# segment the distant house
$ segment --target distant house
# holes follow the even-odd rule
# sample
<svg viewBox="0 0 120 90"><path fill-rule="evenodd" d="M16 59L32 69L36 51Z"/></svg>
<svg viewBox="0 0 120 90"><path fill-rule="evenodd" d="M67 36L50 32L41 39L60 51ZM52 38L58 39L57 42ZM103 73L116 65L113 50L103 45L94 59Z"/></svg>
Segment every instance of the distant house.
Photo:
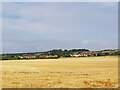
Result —
<svg viewBox="0 0 120 90"><path fill-rule="evenodd" d="M17 56L21 59L23 59L23 56Z"/></svg>
<svg viewBox="0 0 120 90"><path fill-rule="evenodd" d="M71 57L87 57L89 55L82 53L84 54L70 54Z"/></svg>
<svg viewBox="0 0 120 90"><path fill-rule="evenodd" d="M25 55L23 56L19 56L20 59L24 59L22 58L27 59L33 59L37 57L35 56L29 55Z"/></svg>
<svg viewBox="0 0 120 90"><path fill-rule="evenodd" d="M59 58L58 55L44 55L39 57L41 59L55 59Z"/></svg>
<svg viewBox="0 0 120 90"><path fill-rule="evenodd" d="M90 51L88 52L83 52L78 54L78 53L71 54L70 56L73 57L87 57L94 56L98 56L98 52Z"/></svg>

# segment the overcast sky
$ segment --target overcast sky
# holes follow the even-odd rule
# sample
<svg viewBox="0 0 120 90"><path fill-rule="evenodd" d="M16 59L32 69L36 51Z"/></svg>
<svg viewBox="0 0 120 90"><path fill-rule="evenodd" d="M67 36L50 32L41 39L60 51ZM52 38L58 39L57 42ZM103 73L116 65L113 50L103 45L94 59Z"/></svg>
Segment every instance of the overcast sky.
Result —
<svg viewBox="0 0 120 90"><path fill-rule="evenodd" d="M25 3L25 2L21 3L19 2L17 3L7 2L2 4L2 18L3 20L2 25L3 30L2 34L3 40L2 39L3 49L3 53L14 52L28 52L41 51L45 51L53 49L67 49L80 48L84 48L92 50L111 49L116 49L118 46L118 11L117 1L116 3L111 2L102 2L104 3L96 2L83 2L76 3L70 2L59 3L61 2L56 3L52 2L48 3L36 2L29 2Z"/></svg>

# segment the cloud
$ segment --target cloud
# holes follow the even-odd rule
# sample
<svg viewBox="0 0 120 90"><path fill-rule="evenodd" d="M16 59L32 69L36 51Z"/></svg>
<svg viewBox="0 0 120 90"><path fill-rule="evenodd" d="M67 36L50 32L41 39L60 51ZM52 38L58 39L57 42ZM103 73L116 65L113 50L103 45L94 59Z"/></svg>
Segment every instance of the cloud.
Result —
<svg viewBox="0 0 120 90"><path fill-rule="evenodd" d="M85 40L80 43L84 44L89 44L89 41Z"/></svg>
<svg viewBox="0 0 120 90"><path fill-rule="evenodd" d="M84 3L41 3L29 2L31 3L20 2L22 3L3 3L3 52L17 52L38 51L42 51L55 48L88 48L93 49L112 48L117 48L117 44L116 46L117 40L117 10L116 3ZM109 43L107 44L104 43Z"/></svg>

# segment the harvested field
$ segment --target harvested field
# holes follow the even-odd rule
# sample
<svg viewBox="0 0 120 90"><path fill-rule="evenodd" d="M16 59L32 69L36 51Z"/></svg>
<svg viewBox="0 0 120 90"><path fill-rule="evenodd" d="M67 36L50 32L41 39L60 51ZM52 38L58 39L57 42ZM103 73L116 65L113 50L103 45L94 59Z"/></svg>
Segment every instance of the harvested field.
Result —
<svg viewBox="0 0 120 90"><path fill-rule="evenodd" d="M118 57L112 56L107 56L105 57L91 57L73 58L69 58L51 59L25 60L19 61L21 60L17 60L13 61L11 60L5 61L1 61L0 63L2 63L2 87L5 88L117 88L118 86Z"/></svg>

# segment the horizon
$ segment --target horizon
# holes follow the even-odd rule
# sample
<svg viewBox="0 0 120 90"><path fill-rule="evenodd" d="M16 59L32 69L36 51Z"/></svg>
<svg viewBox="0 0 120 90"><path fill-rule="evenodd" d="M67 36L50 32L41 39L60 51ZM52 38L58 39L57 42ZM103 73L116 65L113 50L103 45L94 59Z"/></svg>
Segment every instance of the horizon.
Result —
<svg viewBox="0 0 120 90"><path fill-rule="evenodd" d="M70 2L72 3L66 2L61 2L57 3L53 2L15 2L17 3L9 2L3 2L2 5L2 17L3 23L2 21L3 26L2 37L3 37L2 42L2 50L0 53L18 53L46 51L54 49L54 48L61 49L83 48L87 48L90 50L99 50L110 49L114 49L118 48L118 6L117 2L75 2Z"/></svg>
<svg viewBox="0 0 120 90"><path fill-rule="evenodd" d="M56 49L58 48L54 49L50 49L45 51L34 51L22 52L14 52L4 53L0 53L1 54L16 54L29 53L36 53L47 52L53 50L60 50L60 48ZM107 49L103 49L97 50L92 50L85 48L74 48L70 49L61 49L62 51L66 50L79 49L85 49L91 51L96 51L109 50L120 50L116 48L117 49L109 49L111 48Z"/></svg>

